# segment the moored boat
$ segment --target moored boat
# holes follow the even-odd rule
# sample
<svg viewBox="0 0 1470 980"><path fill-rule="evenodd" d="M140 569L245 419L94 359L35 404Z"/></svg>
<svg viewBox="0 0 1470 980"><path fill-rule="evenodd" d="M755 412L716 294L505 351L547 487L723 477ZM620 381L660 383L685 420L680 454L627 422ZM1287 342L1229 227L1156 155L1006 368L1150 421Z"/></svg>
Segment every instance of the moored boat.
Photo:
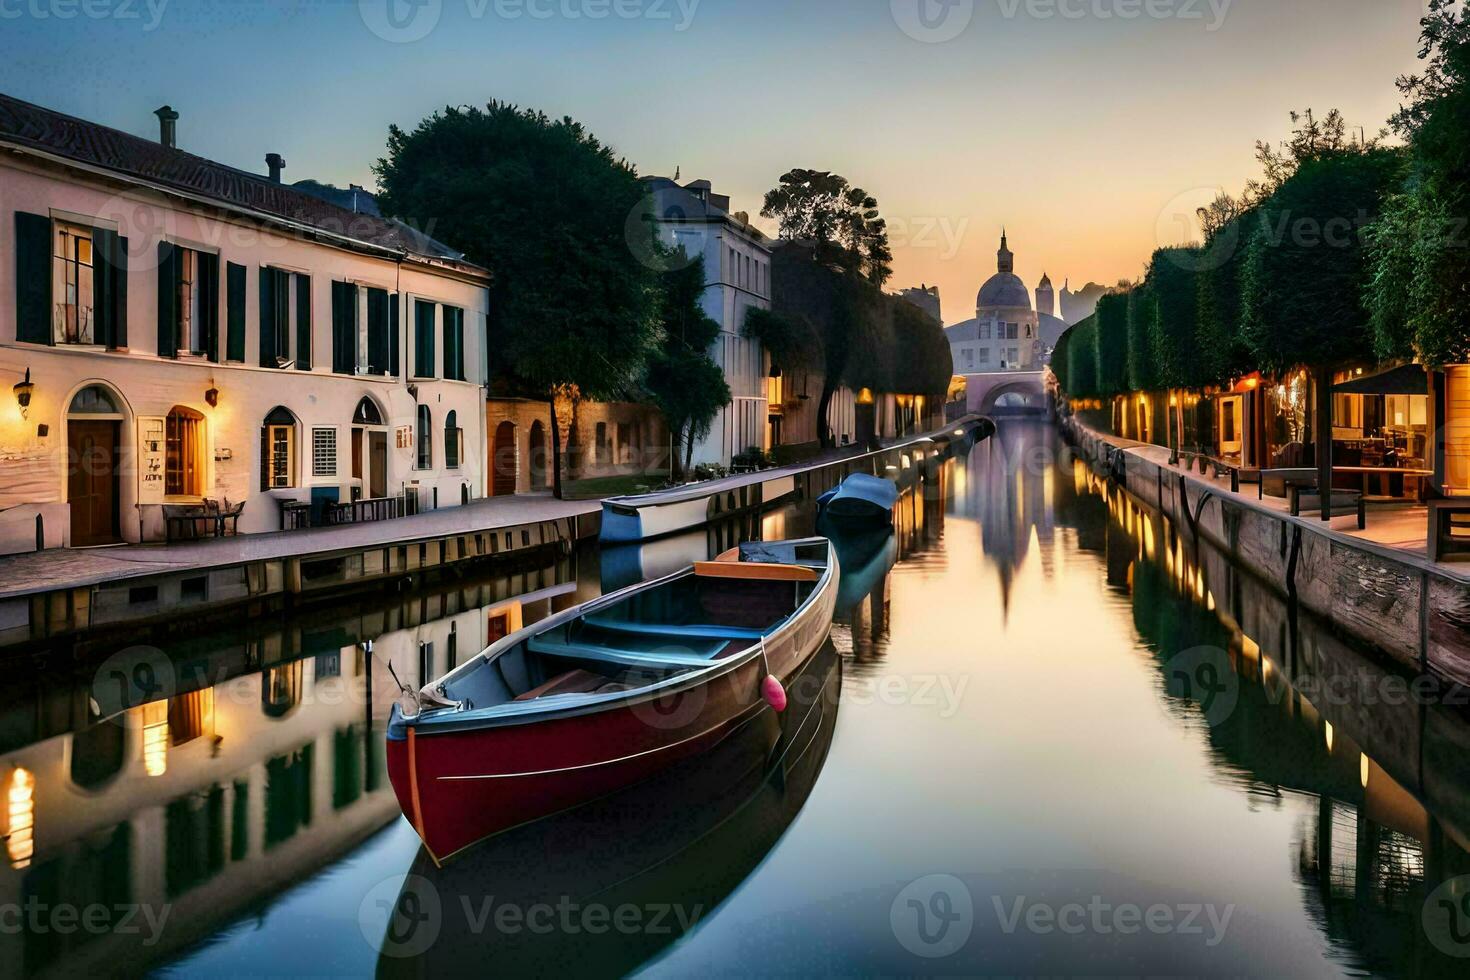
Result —
<svg viewBox="0 0 1470 980"><path fill-rule="evenodd" d="M387 730L388 773L403 810L435 861L440 861L492 834L613 792L710 748L754 714L785 707L785 684L827 639L841 573L835 551L824 537L750 544L652 581L635 585L563 612L502 639L469 661L393 706Z"/></svg>
<svg viewBox="0 0 1470 980"><path fill-rule="evenodd" d="M875 528L891 525L893 517L892 511L899 497L898 487L892 480L861 473L852 473L838 485L820 496L817 502L819 519L841 528Z"/></svg>

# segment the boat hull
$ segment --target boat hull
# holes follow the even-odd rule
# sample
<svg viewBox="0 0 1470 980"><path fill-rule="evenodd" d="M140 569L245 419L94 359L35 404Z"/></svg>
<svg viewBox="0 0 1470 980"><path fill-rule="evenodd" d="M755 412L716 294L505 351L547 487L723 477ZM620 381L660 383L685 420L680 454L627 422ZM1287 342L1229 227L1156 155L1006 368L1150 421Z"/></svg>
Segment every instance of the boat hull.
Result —
<svg viewBox="0 0 1470 980"><path fill-rule="evenodd" d="M766 654L742 655L726 668L696 675L688 685L588 711L484 727L421 734L410 724L405 738L387 740L387 771L402 809L435 861L441 862L486 837L596 799L643 780L676 763L707 751L759 712L771 710L759 691L769 661L770 672L785 685L826 642L835 606L839 572L832 555L832 578L797 618L766 639ZM396 704L390 728L400 721Z"/></svg>

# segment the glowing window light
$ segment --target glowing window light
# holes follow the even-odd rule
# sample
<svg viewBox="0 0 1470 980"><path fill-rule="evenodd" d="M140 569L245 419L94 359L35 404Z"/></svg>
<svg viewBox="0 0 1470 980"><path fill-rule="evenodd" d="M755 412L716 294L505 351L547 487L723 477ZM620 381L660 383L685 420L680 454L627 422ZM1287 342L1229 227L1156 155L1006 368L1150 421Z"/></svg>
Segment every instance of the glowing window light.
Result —
<svg viewBox="0 0 1470 980"><path fill-rule="evenodd" d="M1333 744L1333 728L1330 722L1324 722L1325 730L1325 738L1327 750L1331 752Z"/></svg>
<svg viewBox="0 0 1470 980"><path fill-rule="evenodd" d="M143 758L145 771L149 776L162 776L167 770L167 757L169 733L167 714L168 701L158 701L143 706L139 709L142 713Z"/></svg>
<svg viewBox="0 0 1470 980"><path fill-rule="evenodd" d="M1364 754L1360 754L1360 780L1362 787L1366 789L1369 783L1370 767L1370 763L1368 757Z"/></svg>
<svg viewBox="0 0 1470 980"><path fill-rule="evenodd" d="M34 854L34 777L28 770L18 767L13 771L7 793L7 836L6 841L7 855L13 868L20 869L28 867Z"/></svg>

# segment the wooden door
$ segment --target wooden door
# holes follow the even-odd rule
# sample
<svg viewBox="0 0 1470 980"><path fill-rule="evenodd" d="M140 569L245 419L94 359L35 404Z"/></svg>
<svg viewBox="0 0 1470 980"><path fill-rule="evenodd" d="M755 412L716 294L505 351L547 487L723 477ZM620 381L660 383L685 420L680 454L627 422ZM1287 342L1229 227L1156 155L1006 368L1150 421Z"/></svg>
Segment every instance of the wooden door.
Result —
<svg viewBox="0 0 1470 980"><path fill-rule="evenodd" d="M496 428L491 456L492 466L492 496L512 495L516 492L517 474L515 444L515 425L508 421L503 421Z"/></svg>
<svg viewBox="0 0 1470 980"><path fill-rule="evenodd" d="M119 540L119 485L118 478L119 422L103 420L69 420L68 425L68 497L71 519L71 545L82 546L111 543Z"/></svg>
<svg viewBox="0 0 1470 980"><path fill-rule="evenodd" d="M369 496L376 499L386 497L387 493L387 433L382 431L370 431L368 435L369 447Z"/></svg>

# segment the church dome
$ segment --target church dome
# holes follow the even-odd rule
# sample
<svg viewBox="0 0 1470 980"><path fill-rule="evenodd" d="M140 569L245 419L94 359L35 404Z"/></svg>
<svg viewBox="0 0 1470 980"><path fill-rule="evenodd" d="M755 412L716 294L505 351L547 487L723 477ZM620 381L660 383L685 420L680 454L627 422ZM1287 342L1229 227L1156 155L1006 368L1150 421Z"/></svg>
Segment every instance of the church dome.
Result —
<svg viewBox="0 0 1470 980"><path fill-rule="evenodd" d="M1012 307L1031 309L1031 299L1028 291L1021 279L1011 272L1000 272L993 276L982 285L977 297L977 308Z"/></svg>

